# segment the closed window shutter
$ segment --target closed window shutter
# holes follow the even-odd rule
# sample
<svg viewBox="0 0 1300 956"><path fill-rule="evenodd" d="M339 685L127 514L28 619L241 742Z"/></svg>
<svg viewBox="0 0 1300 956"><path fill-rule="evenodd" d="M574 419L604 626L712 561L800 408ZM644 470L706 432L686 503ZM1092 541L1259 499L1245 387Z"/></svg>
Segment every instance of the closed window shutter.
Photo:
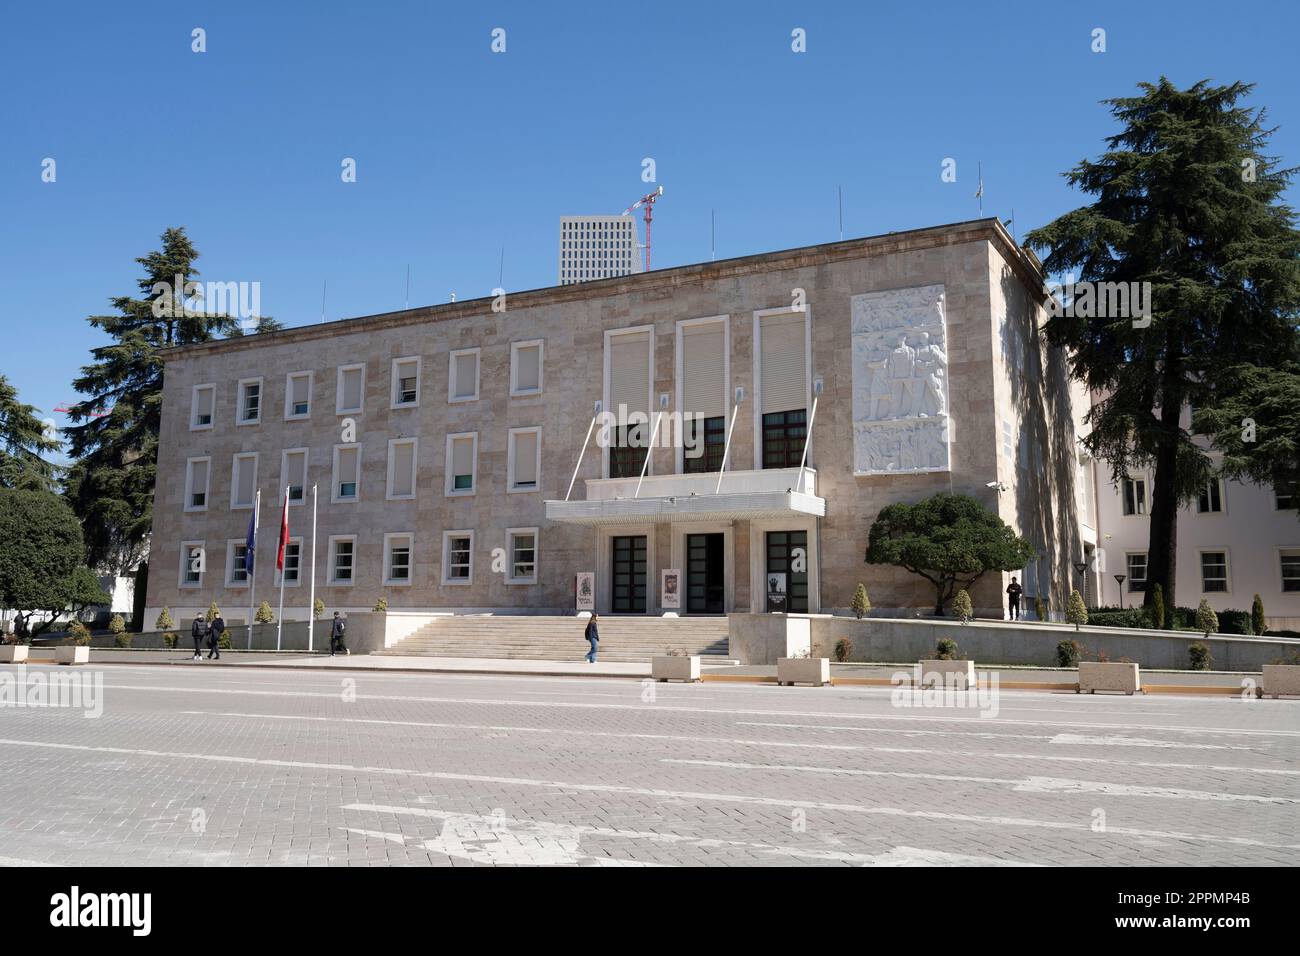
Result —
<svg viewBox="0 0 1300 956"><path fill-rule="evenodd" d="M305 475L306 457L305 453L295 452L287 456L286 469L286 484L302 486L305 482Z"/></svg>
<svg viewBox="0 0 1300 956"><path fill-rule="evenodd" d="M308 398L307 393L307 388L308 380L306 376L301 376L291 379L291 404L295 404L306 402Z"/></svg>
<svg viewBox="0 0 1300 956"><path fill-rule="evenodd" d="M474 396L476 392L477 364L478 355L473 353L456 356L454 372L454 397L459 398L469 398Z"/></svg>
<svg viewBox="0 0 1300 956"><path fill-rule="evenodd" d="M516 390L521 391L534 390L540 388L540 369L541 349L537 346L531 346L517 350Z"/></svg>
<svg viewBox="0 0 1300 956"><path fill-rule="evenodd" d="M237 487L238 503L243 504L252 503L254 497L256 460L251 458L241 458L238 462L238 482Z"/></svg>
<svg viewBox="0 0 1300 956"><path fill-rule="evenodd" d="M611 337L610 344L610 413L618 414L619 406L624 404L628 413L637 412L649 414L649 354L650 342L649 333L631 333Z"/></svg>
<svg viewBox="0 0 1300 956"><path fill-rule="evenodd" d="M514 468L516 485L535 484L537 480L537 446L538 434L530 431L530 433L518 433L514 436L515 442Z"/></svg>
<svg viewBox="0 0 1300 956"><path fill-rule="evenodd" d="M392 482L393 494L399 496L410 495L414 493L414 453L415 447L413 443L401 443L393 446L393 475Z"/></svg>
<svg viewBox="0 0 1300 956"><path fill-rule="evenodd" d="M362 369L353 369L345 372L343 376L343 392L342 407L350 409L360 408L362 403L361 397L362 375Z"/></svg>
<svg viewBox="0 0 1300 956"><path fill-rule="evenodd" d="M804 316L800 314L767 317L761 320L761 370L762 412L767 413L803 409L807 402L805 338Z"/></svg>
<svg viewBox="0 0 1300 956"><path fill-rule="evenodd" d="M686 415L702 415L707 418L725 416L727 404L725 374L725 329L721 322L684 327L682 338L683 357L682 362L684 379L682 412Z"/></svg>
<svg viewBox="0 0 1300 956"><path fill-rule="evenodd" d="M465 475L472 474L473 470L472 458L473 446L472 438L453 439L452 450L452 469L453 475Z"/></svg>
<svg viewBox="0 0 1300 956"><path fill-rule="evenodd" d="M357 478L357 449L353 448L339 450L339 482L355 482Z"/></svg>
<svg viewBox="0 0 1300 956"><path fill-rule="evenodd" d="M204 461L193 462L191 493L200 494L205 493L208 483L208 463Z"/></svg>

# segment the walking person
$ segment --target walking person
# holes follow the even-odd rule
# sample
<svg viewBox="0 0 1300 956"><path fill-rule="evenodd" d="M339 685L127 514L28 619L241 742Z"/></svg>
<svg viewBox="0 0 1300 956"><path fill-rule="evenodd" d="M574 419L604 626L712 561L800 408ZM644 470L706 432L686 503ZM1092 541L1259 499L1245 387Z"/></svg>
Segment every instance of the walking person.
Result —
<svg viewBox="0 0 1300 956"><path fill-rule="evenodd" d="M1017 578L1013 576L1010 583L1006 589L1006 593L1008 597L1008 605L1009 619L1014 621L1019 620L1020 606L1020 601L1023 590L1022 586L1018 583Z"/></svg>
<svg viewBox="0 0 1300 956"><path fill-rule="evenodd" d="M345 641L346 622L336 610L333 617L330 640L330 654L331 658L337 654L347 654L351 652L346 648Z"/></svg>
<svg viewBox="0 0 1300 956"><path fill-rule="evenodd" d="M202 647L208 635L209 627L204 615L200 615L193 620L191 631L194 649L193 660L201 660L202 656Z"/></svg>
<svg viewBox="0 0 1300 956"><path fill-rule="evenodd" d="M221 637L226 630L226 623L219 612L210 625L208 634L209 660L220 658L220 650L219 645Z"/></svg>
<svg viewBox="0 0 1300 956"><path fill-rule="evenodd" d="M590 663L595 664L599 640L597 621L597 615L594 611L585 628L585 638L589 643L590 649L585 659Z"/></svg>

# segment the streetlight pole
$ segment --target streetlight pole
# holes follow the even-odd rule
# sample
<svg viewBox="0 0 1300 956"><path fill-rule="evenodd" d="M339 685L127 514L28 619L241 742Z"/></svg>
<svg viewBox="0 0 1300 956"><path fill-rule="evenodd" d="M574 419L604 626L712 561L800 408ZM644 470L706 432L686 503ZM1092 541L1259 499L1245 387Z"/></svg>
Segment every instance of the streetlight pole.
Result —
<svg viewBox="0 0 1300 956"><path fill-rule="evenodd" d="M1122 610L1124 609L1123 584L1127 577L1126 574L1118 573L1113 575L1118 585L1120 601Z"/></svg>

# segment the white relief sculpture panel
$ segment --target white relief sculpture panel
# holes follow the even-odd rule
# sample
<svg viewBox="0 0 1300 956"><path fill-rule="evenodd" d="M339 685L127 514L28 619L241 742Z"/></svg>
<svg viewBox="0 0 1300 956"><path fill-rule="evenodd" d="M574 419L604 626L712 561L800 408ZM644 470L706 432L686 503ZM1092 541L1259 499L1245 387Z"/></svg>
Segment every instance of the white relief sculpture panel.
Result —
<svg viewBox="0 0 1300 956"><path fill-rule="evenodd" d="M882 474L949 470L950 462L948 347L944 309L944 287L940 284L868 293L851 297L854 469L856 474Z"/></svg>

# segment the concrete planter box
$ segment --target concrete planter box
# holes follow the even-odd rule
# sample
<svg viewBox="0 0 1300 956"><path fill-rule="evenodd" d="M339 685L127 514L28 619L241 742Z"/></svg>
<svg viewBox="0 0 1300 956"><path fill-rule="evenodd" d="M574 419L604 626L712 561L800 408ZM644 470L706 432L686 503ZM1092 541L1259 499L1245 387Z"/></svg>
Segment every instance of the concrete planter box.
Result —
<svg viewBox="0 0 1300 956"><path fill-rule="evenodd" d="M88 664L90 647L86 645L60 645L55 648L56 654L55 660L57 664Z"/></svg>
<svg viewBox="0 0 1300 956"><path fill-rule="evenodd" d="M777 676L779 685L810 684L816 686L822 686L830 682L829 659L825 658L777 658Z"/></svg>
<svg viewBox="0 0 1300 956"><path fill-rule="evenodd" d="M919 664L921 675L920 681L922 687L937 686L950 686L960 690L966 690L976 687L974 662L969 660L920 660Z"/></svg>
<svg viewBox="0 0 1300 956"><path fill-rule="evenodd" d="M1101 662L1078 662L1078 693L1094 693L1099 690L1121 692L1131 695L1141 690L1139 665L1135 663Z"/></svg>
<svg viewBox="0 0 1300 956"><path fill-rule="evenodd" d="M1269 696L1275 698L1279 696L1300 696L1300 665L1285 665L1265 664L1262 669L1263 673L1261 688L1261 696Z"/></svg>
<svg viewBox="0 0 1300 956"><path fill-rule="evenodd" d="M0 648L0 663L20 663L28 660L29 647L25 645L2 645Z"/></svg>
<svg viewBox="0 0 1300 956"><path fill-rule="evenodd" d="M676 681L697 682L701 679L700 656L652 656L652 678L657 681Z"/></svg>

